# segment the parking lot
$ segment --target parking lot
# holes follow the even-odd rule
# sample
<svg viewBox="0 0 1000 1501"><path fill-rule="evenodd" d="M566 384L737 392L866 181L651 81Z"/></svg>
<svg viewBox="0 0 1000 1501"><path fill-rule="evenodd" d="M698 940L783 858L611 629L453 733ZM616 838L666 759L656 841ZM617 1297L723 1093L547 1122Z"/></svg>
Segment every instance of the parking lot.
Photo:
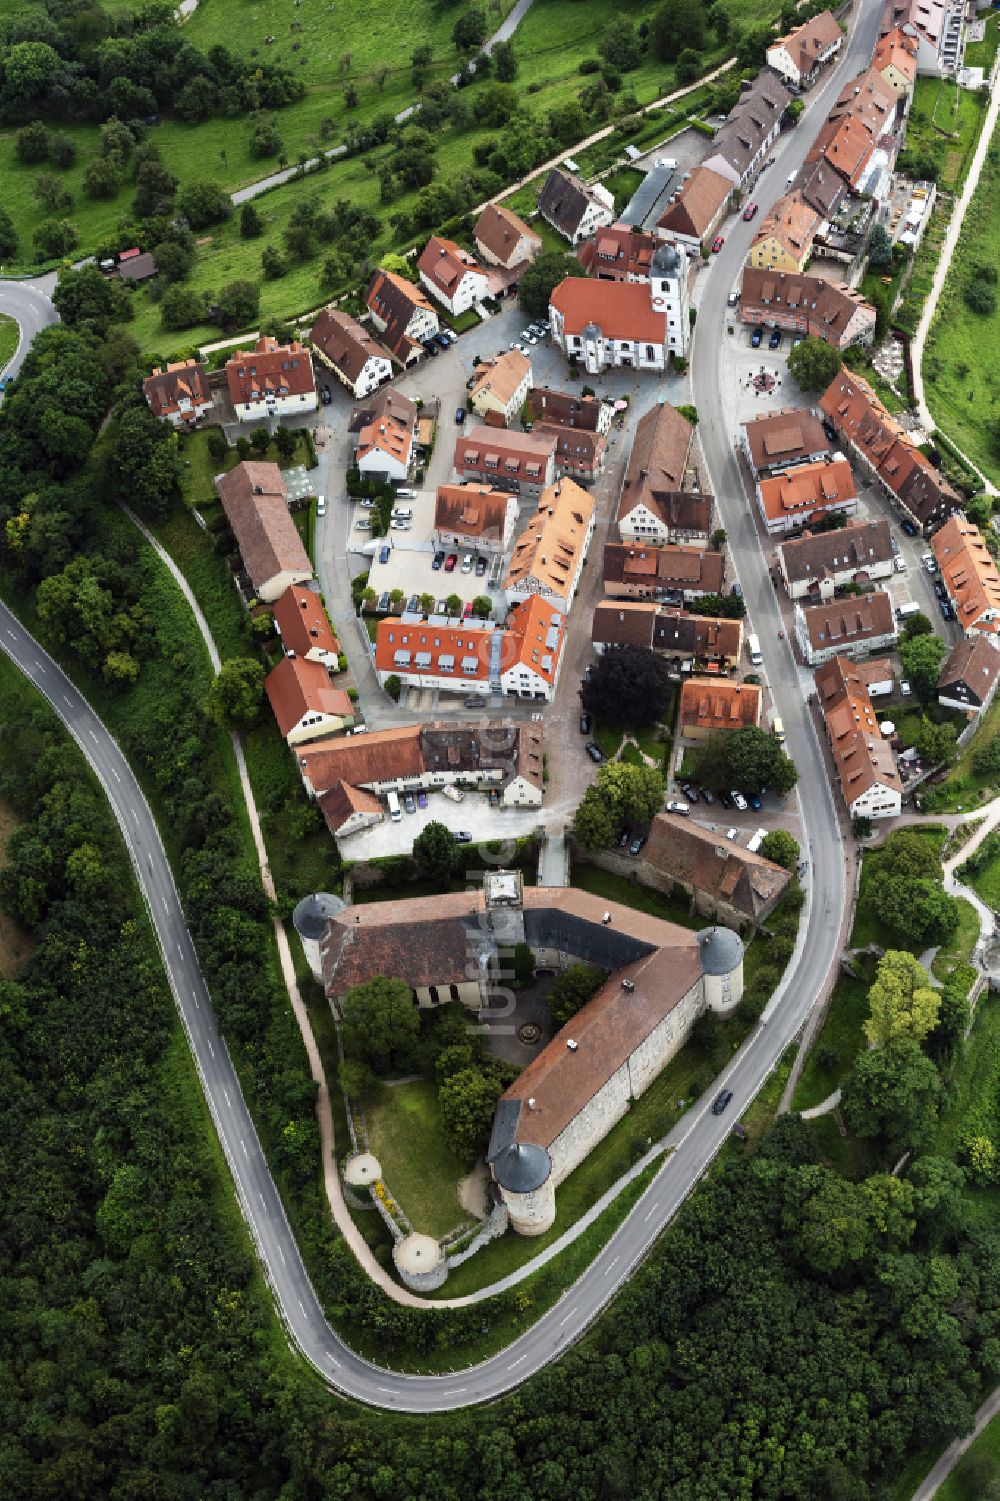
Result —
<svg viewBox="0 0 1000 1501"><path fill-rule="evenodd" d="M456 803L439 791L426 794L427 808L416 807L413 814L403 812L402 821L394 824L387 816L382 823L344 839L342 847L345 856L353 860L376 858L408 851L413 841L431 821L440 822L451 830L469 832L474 841L524 838L543 825L543 808L507 808L491 806L486 792L465 791L463 802Z"/></svg>
<svg viewBox="0 0 1000 1501"><path fill-rule="evenodd" d="M357 530L357 521L368 519L369 511L358 505L353 508L350 544L352 553L364 545L374 545L369 581L380 597L399 588L409 597L428 593L440 602L455 593L465 605L484 595L494 598L494 589L503 576L501 559L483 559L486 569L477 573L477 554L464 550L458 554L455 566L448 571L446 564L450 549L440 567L433 567L438 551L432 539L435 507L434 492L421 491L412 499L401 500L400 505L413 511L410 529L393 529L384 537L372 540L367 530ZM503 614L502 589L494 599Z"/></svg>

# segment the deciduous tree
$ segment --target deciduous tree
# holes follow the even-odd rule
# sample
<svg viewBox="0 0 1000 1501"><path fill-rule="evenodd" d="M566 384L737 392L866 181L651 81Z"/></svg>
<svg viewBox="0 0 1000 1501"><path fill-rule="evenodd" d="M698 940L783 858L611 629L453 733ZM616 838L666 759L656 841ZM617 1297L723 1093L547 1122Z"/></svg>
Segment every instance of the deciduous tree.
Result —
<svg viewBox="0 0 1000 1501"><path fill-rule="evenodd" d="M419 1018L410 986L403 980L378 976L349 990L343 1000L342 1037L346 1056L368 1062L379 1073L409 1068L415 1059L419 1030Z"/></svg>
<svg viewBox="0 0 1000 1501"><path fill-rule="evenodd" d="M218 723L230 728L246 728L255 723L259 716L264 690L264 671L260 662L252 658L231 658L223 663L210 688L207 712Z"/></svg>
<svg viewBox="0 0 1000 1501"><path fill-rule="evenodd" d="M870 1045L880 1047L902 1037L910 1037L920 1043L937 1025L941 994L930 985L926 971L917 959L907 951L889 950L879 961L874 982L868 993L869 1014L863 1028Z"/></svg>

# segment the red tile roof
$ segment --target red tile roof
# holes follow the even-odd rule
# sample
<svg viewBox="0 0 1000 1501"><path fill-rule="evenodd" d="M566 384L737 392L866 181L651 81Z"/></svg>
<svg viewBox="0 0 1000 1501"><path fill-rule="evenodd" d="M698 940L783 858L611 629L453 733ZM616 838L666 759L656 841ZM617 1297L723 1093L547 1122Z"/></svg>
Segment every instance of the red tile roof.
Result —
<svg viewBox="0 0 1000 1501"><path fill-rule="evenodd" d="M285 486L278 465L244 460L228 473L217 477L216 488L240 551L244 566L255 588L260 589L281 573L302 574L306 579L312 574L312 566L287 507Z"/></svg>
<svg viewBox="0 0 1000 1501"><path fill-rule="evenodd" d="M143 392L154 415L158 417L165 417L179 410L181 399L188 399L194 406L212 404L212 396L208 386L206 366L193 358L185 361L167 364L165 368L154 368L150 376L143 381Z"/></svg>
<svg viewBox="0 0 1000 1501"><path fill-rule="evenodd" d="M717 732L759 725L762 711L762 691L759 685L742 682L725 682L714 679L690 678L682 684L679 720L682 730L696 729Z"/></svg>
<svg viewBox="0 0 1000 1501"><path fill-rule="evenodd" d="M666 314L652 309L649 283L601 283L588 278L568 278L555 287L549 302L563 316L565 335L580 335L589 324L598 324L606 338L650 341L662 345L666 337Z"/></svg>
<svg viewBox="0 0 1000 1501"><path fill-rule="evenodd" d="M418 270L438 287L447 298L451 299L467 272L473 272L484 278L487 274L470 254L455 242L438 236L431 236L417 262Z"/></svg>
<svg viewBox="0 0 1000 1501"><path fill-rule="evenodd" d="M509 265L509 259L522 237L526 237L537 250L541 250L541 239L519 216L502 204L491 203L487 205L479 217L474 228L474 238L504 266Z"/></svg>
<svg viewBox="0 0 1000 1501"><path fill-rule="evenodd" d="M311 353L296 341L281 346L275 338L265 336L259 339L253 350L238 350L227 362L225 367L230 395L234 405L263 401L268 394L283 397L316 392Z"/></svg>
<svg viewBox="0 0 1000 1501"><path fill-rule="evenodd" d="M311 650L320 650L338 656L341 647L332 630L320 597L314 591L293 585L283 593L273 606L274 619L284 647L305 658Z"/></svg>
<svg viewBox="0 0 1000 1501"><path fill-rule="evenodd" d="M284 657L265 679L265 690L283 736L287 736L306 715L317 714L349 720L353 719L354 711L352 703L346 692L332 686L327 669L322 663L298 657Z"/></svg>
<svg viewBox="0 0 1000 1501"><path fill-rule="evenodd" d="M839 507L857 498L851 467L845 458L796 466L777 475L760 479L758 483L762 505L768 520L777 521L792 516L803 519L817 512Z"/></svg>

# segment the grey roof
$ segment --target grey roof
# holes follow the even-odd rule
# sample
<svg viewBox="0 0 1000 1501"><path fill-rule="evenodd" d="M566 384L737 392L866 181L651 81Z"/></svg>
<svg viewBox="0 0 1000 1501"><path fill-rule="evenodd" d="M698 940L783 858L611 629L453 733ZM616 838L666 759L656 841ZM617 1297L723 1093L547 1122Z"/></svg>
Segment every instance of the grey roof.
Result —
<svg viewBox="0 0 1000 1501"><path fill-rule="evenodd" d="M537 200L538 211L568 238L574 235L593 197L587 186L579 177L558 168L552 168Z"/></svg>
<svg viewBox="0 0 1000 1501"><path fill-rule="evenodd" d="M632 225L643 226L653 223L679 180L680 174L676 168L654 166L648 172L619 217L620 222Z"/></svg>
<svg viewBox="0 0 1000 1501"><path fill-rule="evenodd" d="M497 1105L487 1156L498 1184L509 1192L526 1193L536 1190L546 1182L551 1172L551 1160L546 1149L538 1145L515 1142L515 1133L523 1106L521 1100L501 1098Z"/></svg>
<svg viewBox="0 0 1000 1501"><path fill-rule="evenodd" d="M612 925L599 924L557 907L539 909L526 906L524 914L525 940L534 949L549 948L572 954L579 962L595 965L611 972L653 952L652 945Z"/></svg>
<svg viewBox="0 0 1000 1501"><path fill-rule="evenodd" d="M682 258L676 246L664 242L654 253L651 264L651 269L659 275L666 277L676 275L680 269Z"/></svg>
<svg viewBox="0 0 1000 1501"><path fill-rule="evenodd" d="M331 917L344 908L345 904L341 898L329 893L320 892L311 894L301 899L294 909L292 918L295 929L303 939L319 940L325 933Z"/></svg>
<svg viewBox="0 0 1000 1501"><path fill-rule="evenodd" d="M703 971L708 975L721 975L729 973L736 969L743 959L744 947L741 937L730 929L720 926L714 926L697 932L697 938Z"/></svg>

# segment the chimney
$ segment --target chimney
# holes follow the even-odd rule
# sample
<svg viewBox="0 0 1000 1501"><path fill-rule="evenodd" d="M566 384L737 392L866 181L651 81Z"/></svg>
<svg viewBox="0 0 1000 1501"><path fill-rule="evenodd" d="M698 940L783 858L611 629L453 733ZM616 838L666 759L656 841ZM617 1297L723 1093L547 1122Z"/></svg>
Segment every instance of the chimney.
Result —
<svg viewBox="0 0 1000 1501"><path fill-rule="evenodd" d="M567 1040L566 1046L569 1051L574 1052L578 1049L578 1043L572 1038Z"/></svg>
<svg viewBox="0 0 1000 1501"><path fill-rule="evenodd" d="M624 978L621 983L622 989L629 993L634 992L635 988L634 982L627 978Z"/></svg>
<svg viewBox="0 0 1000 1501"><path fill-rule="evenodd" d="M537 1103L535 1097L529 1097L527 1104L529 1110L534 1111L537 1109Z"/></svg>

